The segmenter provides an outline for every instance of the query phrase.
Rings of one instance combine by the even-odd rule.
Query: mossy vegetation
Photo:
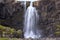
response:
[[[20,30],[16,30],[13,28],[7,27],[0,25],[0,32],[1,34],[0,35],[2,35],[2,37],[6,37],[7,34],[8,36],[11,35],[11,36],[14,35],[15,32],[17,35],[22,35],[22,31],[19,29]]]
[[[0,40],[17,40],[17,38],[0,38]]]
[[[0,40],[10,40],[7,38],[0,38]]]
[[[60,36],[60,25],[57,25],[56,28],[55,34],[57,37]]]

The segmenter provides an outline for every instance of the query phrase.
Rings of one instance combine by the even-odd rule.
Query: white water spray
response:
[[[37,25],[39,18],[39,16],[35,7],[33,7],[33,2],[31,1],[30,5],[27,9],[26,13],[25,14],[24,27],[24,38],[37,38],[41,37],[41,36],[38,29],[37,30]]]

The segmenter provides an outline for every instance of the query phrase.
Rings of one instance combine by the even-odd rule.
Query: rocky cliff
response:
[[[58,36],[59,38],[60,35],[57,35],[55,34],[57,25],[60,25],[60,1],[58,0],[41,0],[43,1],[38,1],[34,2],[33,6],[34,4],[34,8],[35,6],[37,10],[40,18],[39,19],[38,27],[41,31],[42,29],[42,34],[41,32],[43,38],[44,37],[54,37]],[[17,31],[17,29],[21,29],[22,31],[23,27],[24,15],[24,5],[21,5],[22,2],[20,2],[14,3],[14,1],[8,2],[4,1],[4,3],[0,3],[0,11],[1,9],[0,14],[0,20],[1,20],[0,24],[5,26],[9,26],[15,28]],[[27,8],[29,4],[29,3],[28,1],[27,4]],[[2,20],[3,20],[3,21],[2,22]],[[60,31],[60,30],[59,29],[59,31]]]

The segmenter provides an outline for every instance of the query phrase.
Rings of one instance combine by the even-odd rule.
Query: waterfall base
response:
[[[36,38],[40,38],[40,35],[33,35],[35,34],[31,31],[28,35],[28,33],[25,33],[24,37],[25,35],[25,38],[31,38],[35,39]],[[26,36],[26,34],[27,34],[27,35]]]

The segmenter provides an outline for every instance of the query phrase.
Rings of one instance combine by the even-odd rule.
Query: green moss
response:
[[[57,28],[60,28],[60,25],[57,25]]]
[[[7,38],[0,38],[0,40],[10,40]]]
[[[12,40],[17,40],[17,38],[12,38]]]
[[[58,31],[54,33],[57,35],[60,35],[60,31]]]
[[[3,29],[4,26],[0,25],[0,29]]]
[[[56,28],[55,32],[56,30],[55,35],[58,36],[60,35],[60,25],[58,25],[57,24]]]
[[[15,33],[19,35],[23,34],[22,33],[22,31],[21,30],[17,30],[17,31],[13,28],[7,27],[0,25],[0,31],[1,29],[0,33],[1,31],[3,37],[3,33],[4,35],[7,34],[9,36],[8,34],[12,34],[13,35]]]
[[[16,38],[0,38],[0,40],[19,40]]]
[[[16,30],[12,28],[11,30],[10,28],[10,32],[12,35],[15,31]]]
[[[20,34],[18,35],[22,34],[22,31],[21,30],[17,30],[17,34]]]

